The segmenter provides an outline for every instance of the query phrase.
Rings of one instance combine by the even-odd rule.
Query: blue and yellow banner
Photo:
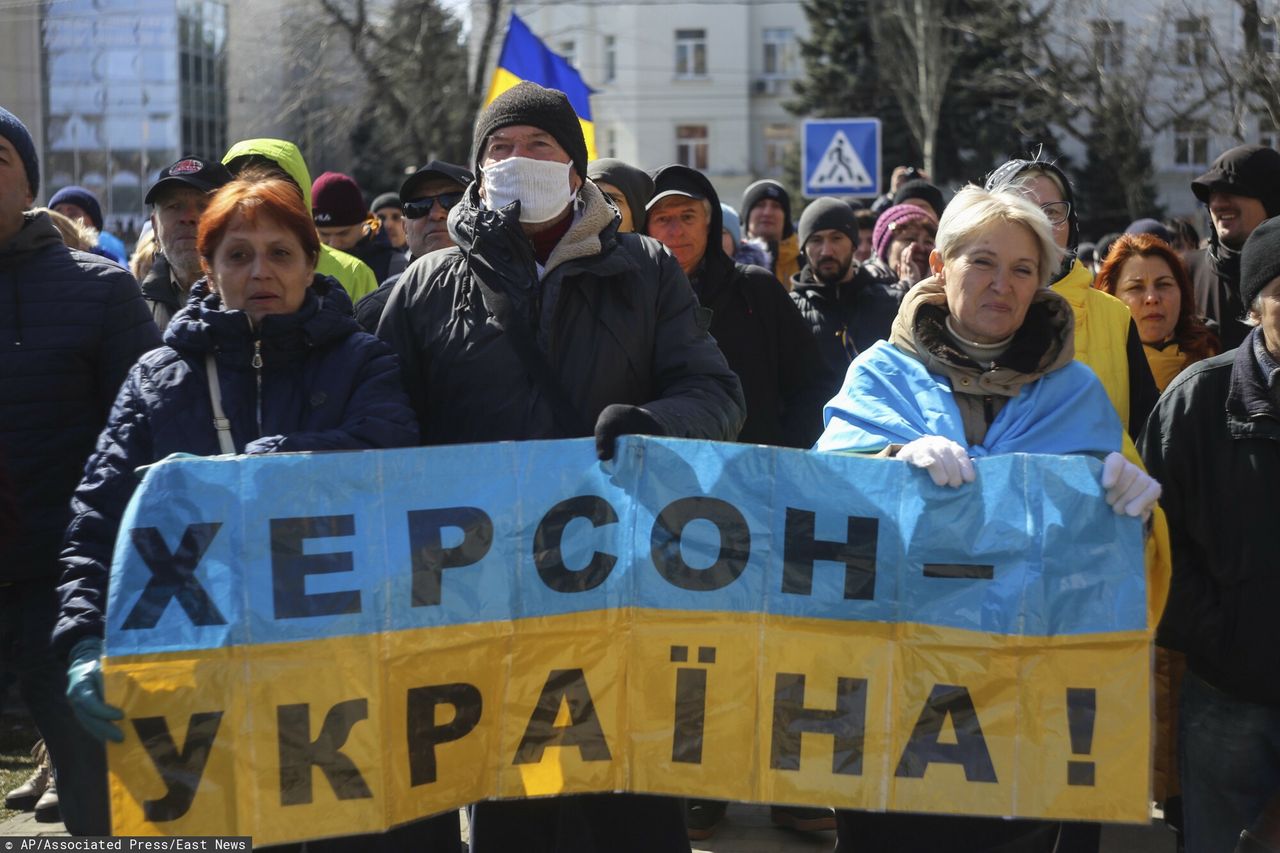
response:
[[[589,160],[597,159],[593,118],[589,98],[592,91],[580,74],[566,59],[550,50],[516,14],[512,11],[501,52],[495,68],[485,105],[520,82],[528,81],[564,92],[578,117],[584,134]]]
[[[625,437],[613,462],[597,462],[592,439],[360,452],[165,461],[148,469],[122,524],[108,594],[106,698],[126,711],[124,743],[108,746],[114,832],[125,834],[240,834],[264,844],[378,830],[484,799],[624,791],[881,810],[1146,822],[1149,795],[1150,689],[1141,525],[1105,505],[1095,459],[1017,454],[977,460],[977,482],[951,490],[901,462],[732,444]]]

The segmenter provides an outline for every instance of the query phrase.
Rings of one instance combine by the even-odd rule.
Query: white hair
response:
[[[947,206],[939,224],[935,240],[936,249],[944,262],[955,257],[976,240],[981,233],[996,223],[1012,223],[1021,225],[1029,230],[1039,245],[1039,273],[1042,287],[1047,287],[1054,279],[1065,253],[1054,238],[1053,228],[1044,212],[1022,194],[1020,182],[1015,182],[997,190],[989,191],[975,185],[970,185],[959,191]]]

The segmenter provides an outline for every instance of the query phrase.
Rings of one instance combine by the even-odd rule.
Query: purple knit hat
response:
[[[314,181],[312,188],[313,217],[316,224],[323,227],[350,226],[362,222],[369,217],[369,213],[361,189],[353,178],[341,173],[326,171]]]
[[[900,223],[919,220],[929,223],[936,229],[939,221],[928,211],[916,205],[905,203],[889,207],[877,219],[873,233],[873,254],[888,264],[887,254],[894,227]]]

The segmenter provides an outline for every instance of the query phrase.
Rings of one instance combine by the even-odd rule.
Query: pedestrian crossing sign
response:
[[[880,120],[875,118],[837,118],[833,119],[811,119],[803,121],[802,173],[804,180],[803,193],[810,197],[828,195],[876,196],[880,194],[881,148]]]

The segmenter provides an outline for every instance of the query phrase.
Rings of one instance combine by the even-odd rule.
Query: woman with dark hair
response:
[[[163,346],[142,356],[127,375],[72,501],[73,516],[62,551],[61,608],[52,642],[68,661],[68,697],[78,720],[98,741],[122,741],[122,711],[105,703],[101,667],[109,571],[123,512],[139,482],[138,469],[175,453],[204,455],[346,450],[411,446],[419,441],[418,425],[403,386],[395,356],[384,342],[360,330],[344,290],[336,280],[314,273],[322,249],[299,187],[282,178],[243,174],[215,194],[200,221],[196,246],[207,277],[193,284],[189,303],[167,325]],[[309,846],[314,850],[405,848],[398,831],[420,840],[421,824],[369,839],[340,839]],[[458,850],[456,815],[443,827],[438,849]]]
[[[1191,364],[1217,354],[1220,350],[1218,339],[1195,313],[1194,292],[1190,276],[1179,254],[1165,242],[1150,234],[1125,234],[1114,243],[1098,275],[1095,286],[1121,299],[1129,308],[1137,327],[1157,388],[1162,392],[1177,374]]]

